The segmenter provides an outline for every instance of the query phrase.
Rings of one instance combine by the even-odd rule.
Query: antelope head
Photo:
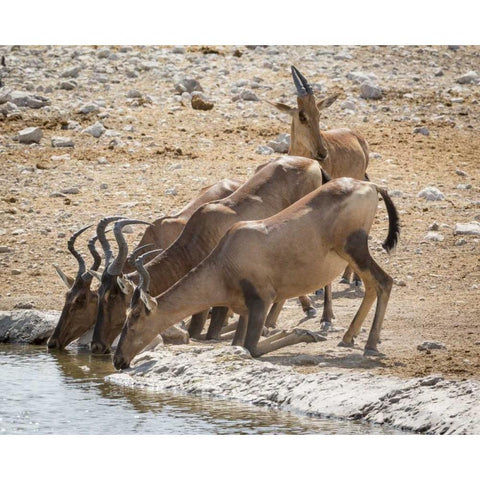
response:
[[[68,288],[59,321],[53,333],[47,343],[48,348],[58,348],[63,349],[74,340],[78,338],[90,328],[94,323],[97,304],[97,293],[91,289],[91,284],[93,276],[92,271],[98,270],[101,262],[101,258],[95,248],[95,243],[98,237],[93,237],[88,244],[89,249],[94,259],[94,262],[89,271],[86,271],[85,261],[81,255],[75,248],[74,244],[77,237],[91,226],[87,226],[72,235],[68,242],[68,249],[72,255],[76,258],[79,266],[76,277],[72,278],[68,276],[55,264],[54,266],[59,276]]]
[[[150,225],[150,223],[139,220],[130,220],[117,217],[108,217],[117,219],[113,230],[118,246],[118,252],[117,257],[113,258],[110,246],[105,236],[99,238],[104,249],[106,260],[106,266],[101,279],[101,283],[98,294],[98,306],[95,326],[91,344],[92,353],[107,353],[111,345],[120,332],[125,319],[125,313],[134,290],[135,285],[122,274],[127,260],[128,246],[122,232],[123,227],[129,224],[143,224]]]
[[[288,114],[292,117],[291,128],[291,143],[289,153],[291,155],[297,155],[315,159],[321,162],[325,159],[328,153],[319,127],[320,110],[328,107],[338,98],[338,94],[324,98],[319,101],[316,100],[312,89],[305,77],[293,66],[291,68],[293,80],[297,93],[297,107],[291,107],[285,104],[277,102],[268,102],[282,112]]]
[[[157,309],[157,303],[155,298],[151,296],[149,292],[150,278],[149,274],[143,265],[143,260],[145,256],[154,252],[149,252],[136,259],[135,266],[140,276],[139,284],[135,289],[129,307],[127,311],[126,320],[121,333],[120,339],[115,352],[113,361],[116,369],[124,369],[129,367],[132,359],[155,338],[158,332],[158,326],[151,321],[152,316],[154,316]]]

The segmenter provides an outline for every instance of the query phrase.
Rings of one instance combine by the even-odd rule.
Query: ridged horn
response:
[[[137,288],[142,289],[147,293],[149,293],[150,276],[148,272],[145,268],[143,262],[145,257],[149,255],[153,252],[162,251],[159,249],[145,253],[137,258],[135,260],[135,267],[140,276],[139,284]]]
[[[297,90],[297,96],[301,97],[313,94],[313,90],[306,79],[299,71],[296,67],[292,65],[291,70],[294,83]]]
[[[82,276],[83,281],[90,281],[93,277],[91,271],[97,271],[101,264],[101,256],[96,249],[95,244],[99,237],[95,235],[89,240],[88,244],[88,248],[94,260],[92,265]]]
[[[132,253],[128,256],[127,261],[127,262],[130,266],[134,267],[134,264],[135,260],[140,253],[142,251],[149,247],[151,247],[155,245],[152,243],[148,243],[150,244],[145,244],[135,248]]]
[[[121,274],[127,259],[128,251],[128,246],[126,241],[123,235],[122,230],[126,225],[134,224],[138,224],[151,225],[151,223],[145,221],[139,220],[122,219],[116,222],[114,226],[113,230],[116,240],[118,244],[118,252],[117,257],[107,266],[109,275],[119,275]]]
[[[96,233],[99,241],[104,251],[105,259],[105,270],[113,259],[113,255],[110,244],[107,239],[105,234],[105,230],[108,224],[115,221],[125,218],[121,216],[113,216],[109,217],[104,217],[98,224],[96,228]]]
[[[76,278],[76,280],[80,278],[86,271],[86,266],[85,261],[79,252],[74,247],[75,242],[79,235],[92,226],[93,225],[89,225],[74,233],[68,241],[67,246],[70,252],[76,259],[78,263],[79,267]]]

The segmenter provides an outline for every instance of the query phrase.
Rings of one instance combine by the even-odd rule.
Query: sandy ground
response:
[[[9,310],[26,301],[41,309],[61,309],[64,291],[51,265],[56,262],[68,272],[75,272],[76,263],[65,247],[70,233],[107,215],[120,214],[149,220],[182,208],[203,187],[223,178],[248,179],[255,167],[272,157],[255,153],[257,147],[290,130],[288,119],[263,102],[233,102],[232,86],[240,79],[258,76],[268,88],[254,90],[259,98],[295,102],[288,67],[294,61],[312,83],[320,81],[322,94],[340,91],[341,97],[322,117],[322,128],[356,127],[369,142],[372,155],[368,172],[372,180],[388,188],[399,211],[402,225],[401,239],[395,254],[388,256],[380,248],[387,226],[385,209],[379,209],[371,236],[372,254],[395,281],[384,324],[381,349],[387,358],[363,359],[362,351],[372,315],[368,318],[357,349],[347,350],[335,347],[361,301],[362,290],[334,284],[335,332],[330,332],[327,342],[285,348],[267,357],[274,363],[293,363],[298,372],[311,373],[336,368],[351,372],[367,371],[409,378],[437,373],[453,379],[480,378],[480,290],[479,237],[454,235],[455,223],[480,220],[479,169],[480,139],[478,134],[480,89],[478,85],[459,86],[454,78],[479,66],[479,47],[463,47],[455,52],[444,47],[427,48],[279,47],[280,55],[269,55],[266,49],[219,47],[215,54],[194,46],[179,56],[171,48],[131,49],[146,61],[154,57],[159,66],[146,69],[132,63],[140,74],[134,79],[124,74],[122,60],[97,59],[98,48],[81,47],[84,57],[71,55],[73,46],[50,50],[26,47],[12,52],[4,46],[10,71],[3,82],[18,90],[52,85],[53,93],[39,93],[51,99],[51,106],[37,110],[21,109],[21,117],[0,118],[1,212],[0,245],[9,251],[0,253],[0,310]],[[174,76],[195,76],[215,105],[211,111],[198,111],[181,105],[174,97]],[[98,113],[76,114],[78,105],[100,99],[104,101],[102,123],[120,136],[94,138],[79,131],[62,129],[69,119],[78,122],[83,129],[99,120]],[[349,71],[362,69],[376,74],[385,91],[382,100],[360,100],[358,86],[344,78]],[[293,299],[280,315],[279,326],[318,329],[318,319],[306,320]],[[84,58],[77,88],[71,91],[57,89],[60,71],[72,66],[76,58]],[[13,139],[26,126],[41,126],[44,135],[40,145],[24,146]],[[446,201],[429,202],[416,196],[426,186],[435,186],[445,194]],[[76,148],[53,148],[49,140],[53,136],[71,136]],[[447,349],[419,352],[416,347],[426,339],[443,343]],[[424,239],[432,223],[437,221],[443,241],[433,242]],[[133,88],[154,99],[135,103],[125,95]],[[352,114],[341,107],[341,101],[353,96],[358,106]],[[51,197],[52,193],[76,186],[79,193]],[[429,128],[429,136],[412,133],[415,125]],[[139,227],[128,238],[132,245],[142,235]],[[175,69],[175,75],[164,75],[164,61]],[[348,50],[351,59],[335,60],[335,55]],[[263,66],[275,57],[278,70]],[[396,69],[403,74],[397,79],[386,73]],[[106,76],[107,82],[95,80],[95,75]],[[457,188],[459,184],[470,184],[471,188]],[[444,76],[433,75],[441,67]],[[330,54],[317,55],[322,48]],[[110,141],[121,138],[116,146]],[[133,131],[123,129],[132,124]]]

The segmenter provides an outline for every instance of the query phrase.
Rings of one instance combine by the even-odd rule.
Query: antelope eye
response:
[[[306,116],[303,111],[300,111],[299,114],[299,118],[302,123],[305,123],[307,120]]]

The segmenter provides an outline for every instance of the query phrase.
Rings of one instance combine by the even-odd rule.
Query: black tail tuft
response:
[[[382,247],[389,253],[396,245],[398,241],[400,232],[400,223],[398,213],[395,206],[392,201],[386,190],[383,189],[377,186],[377,190],[382,197],[385,203],[387,209],[389,220],[389,229],[387,239],[382,243]]]

